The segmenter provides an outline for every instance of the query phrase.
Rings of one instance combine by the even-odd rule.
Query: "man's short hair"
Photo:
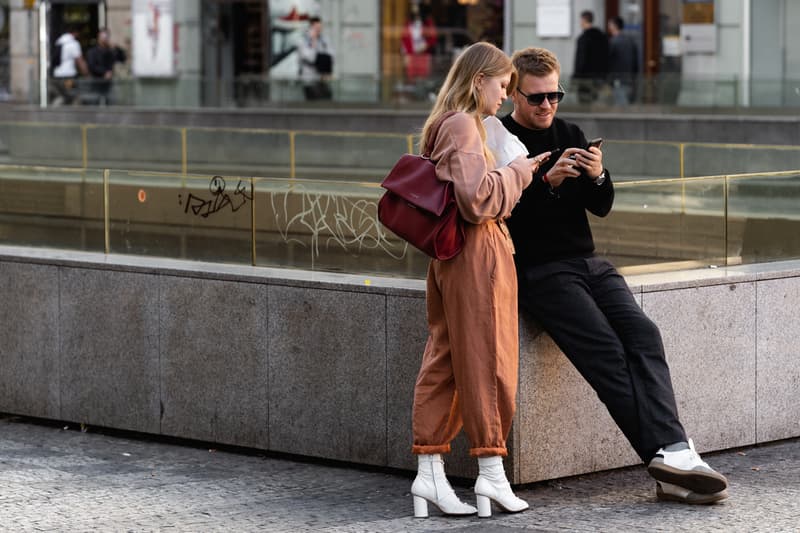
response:
[[[544,48],[536,47],[529,47],[514,52],[512,59],[513,64],[517,71],[519,80],[522,80],[525,75],[530,75],[538,77],[543,77],[555,72],[560,75],[560,64],[556,56],[551,51]]]
[[[580,17],[585,20],[589,23],[593,23],[594,21],[594,15],[592,11],[588,10],[585,10],[581,12]]]
[[[611,20],[614,24],[620,31],[624,29],[625,24],[623,18],[619,16],[615,16]]]
[[[309,25],[312,25],[316,23],[321,23],[321,18],[318,16],[313,16],[309,18]]]

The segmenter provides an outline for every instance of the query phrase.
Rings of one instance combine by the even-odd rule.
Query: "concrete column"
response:
[[[24,8],[23,0],[10,0],[10,90],[13,100],[31,102],[37,98],[36,94],[38,79],[38,15],[36,10],[29,10]]]

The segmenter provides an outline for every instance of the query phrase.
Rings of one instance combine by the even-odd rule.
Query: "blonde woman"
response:
[[[504,223],[541,162],[549,158],[549,151],[532,158],[520,156],[499,169],[488,147],[482,117],[495,115],[516,84],[517,76],[509,57],[490,43],[476,43],[467,48],[453,64],[422,131],[421,146],[425,146],[432,131],[441,122],[432,150],[438,179],[452,181],[459,210],[466,223],[466,240],[462,252],[450,261],[432,260],[427,277],[427,307],[429,334],[415,388],[412,419],[413,440],[412,452],[418,456],[418,474],[412,485],[415,517],[428,517],[428,502],[435,504],[444,514],[491,516],[491,500],[510,513],[528,509],[528,504],[514,495],[504,472],[502,458],[507,455],[506,442],[515,409],[518,368],[518,339],[517,286],[512,243]],[[470,454],[478,459],[479,475],[475,485],[478,509],[459,500],[446,479],[441,454],[450,452],[450,444],[462,427],[470,440]],[[441,120],[451,110],[457,112]]]

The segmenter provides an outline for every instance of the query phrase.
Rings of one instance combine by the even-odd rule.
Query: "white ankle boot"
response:
[[[418,455],[418,473],[412,485],[411,491],[414,505],[414,516],[418,518],[428,517],[428,509],[427,502],[431,502],[439,508],[443,513],[451,515],[471,515],[477,512],[476,508],[463,502],[458,498],[447,479],[444,470],[444,463],[439,453],[431,455]]]
[[[528,503],[515,496],[506,477],[501,456],[478,457],[479,473],[474,489],[477,497],[478,516],[483,518],[491,516],[491,500],[495,501],[500,507],[509,512],[519,512],[529,508]]]

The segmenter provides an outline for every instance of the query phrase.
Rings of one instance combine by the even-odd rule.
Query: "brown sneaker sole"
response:
[[[712,495],[725,490],[728,486],[727,479],[721,474],[709,469],[683,470],[666,465],[661,458],[657,457],[652,460],[647,468],[648,473],[656,480],[680,486],[698,494],[703,494]]]

